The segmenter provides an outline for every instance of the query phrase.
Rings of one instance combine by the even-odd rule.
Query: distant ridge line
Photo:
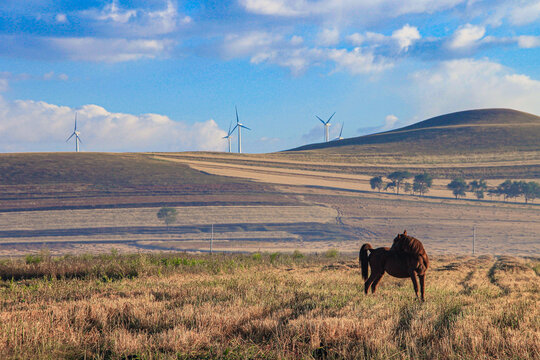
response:
[[[396,129],[325,143],[317,143],[305,145],[285,151],[301,151],[310,150],[331,151],[335,153],[392,153],[396,154],[413,153],[436,154],[468,153],[478,151],[484,152],[519,151],[540,151],[540,116],[511,109],[478,109],[455,112],[438,116]]]

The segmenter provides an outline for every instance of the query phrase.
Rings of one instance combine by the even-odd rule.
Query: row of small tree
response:
[[[382,176],[378,176],[371,178],[370,183],[371,187],[374,191],[376,188],[379,192],[384,189],[384,191],[391,190],[395,190],[398,195],[401,187],[406,192],[416,193],[423,195],[428,192],[432,185],[433,178],[430,174],[426,173],[414,175],[407,171],[396,171],[387,175],[386,177],[389,181],[385,183],[383,180]],[[413,178],[413,184],[410,183],[406,180]]]
[[[523,196],[526,203],[540,197],[540,184],[533,181],[528,182],[524,181],[518,181],[506,180],[494,188],[488,189],[487,182],[483,179],[477,180],[473,180],[468,183],[463,178],[454,178],[446,187],[452,191],[453,195],[457,198],[466,196],[466,191],[475,195],[477,199],[484,199],[486,192],[490,197],[497,196],[503,196],[504,200]],[[385,176],[389,181],[385,182],[382,176],[377,176],[370,179],[370,185],[373,190],[383,191],[394,190],[398,195],[401,189],[406,192],[423,195],[427,193],[432,186],[433,178],[430,174],[426,173],[414,175],[407,171],[396,171]],[[412,184],[406,180],[413,178]]]
[[[451,190],[456,198],[465,196],[467,191],[472,193],[479,199],[483,199],[486,192],[490,196],[503,196],[505,201],[508,199],[523,196],[526,203],[540,197],[540,184],[533,181],[528,182],[524,181],[518,181],[506,180],[494,188],[488,189],[486,181],[482,179],[478,180],[474,180],[467,184],[465,180],[461,178],[455,178],[446,187]]]

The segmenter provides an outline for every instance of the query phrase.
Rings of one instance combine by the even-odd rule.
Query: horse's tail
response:
[[[366,280],[368,276],[368,250],[372,250],[373,249],[371,245],[372,244],[366,243],[362,245],[362,246],[359,253],[359,260],[362,273],[362,277],[365,281]]]

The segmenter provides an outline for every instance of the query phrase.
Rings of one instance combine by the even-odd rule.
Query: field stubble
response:
[[[438,256],[433,259],[427,279],[426,303],[415,301],[410,281],[384,277],[376,294],[365,296],[356,261],[350,258],[337,258],[335,253],[324,256],[286,255],[275,253],[246,256],[224,256],[151,255],[47,258],[5,261],[0,266],[0,285],[0,357],[5,358],[147,358],[151,359],[216,358],[228,359],[259,358],[455,359],[536,359],[540,354],[540,317],[538,303],[539,286],[539,258]]]

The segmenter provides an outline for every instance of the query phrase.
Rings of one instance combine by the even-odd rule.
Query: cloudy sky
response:
[[[253,130],[243,132],[243,152],[270,152],[321,141],[324,134],[322,125],[315,116],[326,118],[335,112],[330,133],[335,138],[344,122],[343,137],[350,137],[398,127],[441,114],[475,108],[508,107],[540,115],[540,0],[247,0],[225,1],[127,0],[3,0],[0,4],[0,152],[42,151],[72,151],[75,144],[64,142],[72,131],[76,111],[84,151],[145,151],[226,150],[227,144],[223,138],[235,116],[235,104],[242,122]]]

